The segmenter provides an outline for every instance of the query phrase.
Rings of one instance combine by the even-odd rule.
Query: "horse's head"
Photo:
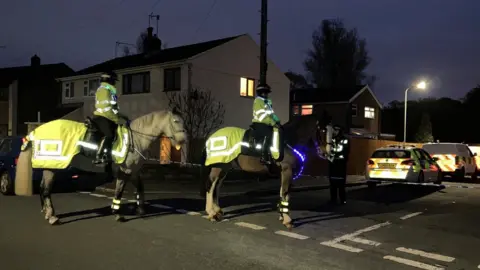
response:
[[[292,121],[284,125],[285,131],[286,142],[305,153],[311,151],[315,149],[316,153],[320,158],[324,159],[326,155],[327,149],[326,145],[327,137],[321,125],[314,116],[309,117],[307,116],[303,116]]]
[[[184,122],[181,116],[175,108],[173,110],[168,112],[167,121],[168,122],[163,131],[164,135],[170,139],[173,146],[178,150],[182,147],[181,146],[185,144],[187,140],[187,135],[186,131],[184,127]]]

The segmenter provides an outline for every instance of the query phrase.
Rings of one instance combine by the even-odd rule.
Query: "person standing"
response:
[[[333,128],[332,145],[329,160],[329,175],[331,202],[333,204],[338,204],[338,196],[340,200],[340,204],[346,204],[346,190],[347,168],[348,161],[350,149],[350,140],[345,136],[341,127],[336,124]]]

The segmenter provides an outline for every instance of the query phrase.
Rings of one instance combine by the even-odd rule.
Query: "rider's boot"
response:
[[[260,160],[261,163],[265,165],[269,165],[271,164],[270,159],[268,145],[266,142],[266,140],[265,138],[263,143],[262,150],[262,154]]]
[[[103,164],[105,161],[103,157],[105,156],[105,151],[107,140],[105,137],[100,143],[98,147],[95,160],[92,162],[95,164]]]

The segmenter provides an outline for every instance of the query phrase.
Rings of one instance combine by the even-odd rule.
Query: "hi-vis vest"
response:
[[[95,99],[95,108],[94,115],[102,116],[118,124],[119,119],[118,112],[118,108],[116,92],[116,88],[108,83],[102,82],[99,88],[97,89]]]
[[[343,138],[339,139],[333,138],[332,143],[333,141],[333,145],[332,152],[333,160],[341,160],[346,158],[349,153],[347,153],[348,149],[348,146],[349,142],[347,138]]]
[[[271,104],[268,99],[265,99],[259,96],[255,98],[255,99],[253,107],[253,117],[252,122],[255,123],[260,123],[265,124],[270,126],[274,126],[277,122],[280,122],[278,117],[275,114],[271,105]]]

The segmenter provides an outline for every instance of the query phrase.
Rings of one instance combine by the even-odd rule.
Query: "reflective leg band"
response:
[[[115,210],[119,210],[120,208],[121,200],[113,199],[112,203],[111,208]]]

